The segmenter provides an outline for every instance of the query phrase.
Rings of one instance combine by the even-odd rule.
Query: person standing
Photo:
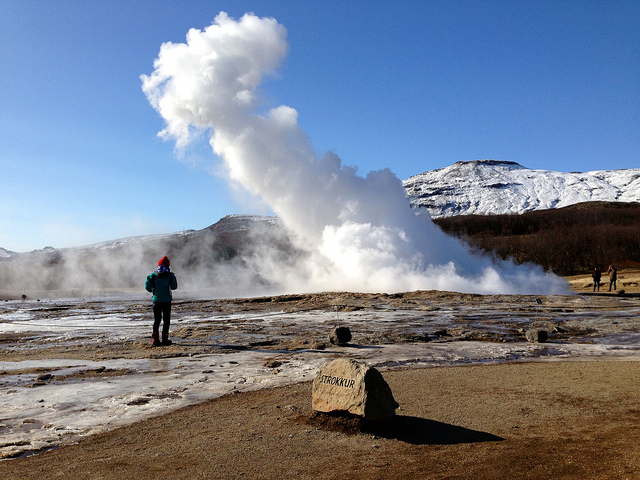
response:
[[[616,267],[612,264],[611,264],[608,269],[607,273],[609,276],[609,291],[611,291],[613,286],[613,290],[617,290],[617,271]]]
[[[594,280],[593,291],[596,292],[596,288],[599,293],[600,282],[601,280],[601,272],[598,266],[596,266],[592,274],[593,280]]]
[[[154,320],[152,336],[152,346],[165,346],[173,344],[169,339],[169,334],[171,310],[172,291],[177,289],[177,278],[170,270],[170,261],[168,257],[164,255],[158,263],[158,269],[147,276],[145,284],[145,289],[152,294],[152,308],[154,316]],[[160,341],[159,332],[160,322],[163,322],[162,337]]]

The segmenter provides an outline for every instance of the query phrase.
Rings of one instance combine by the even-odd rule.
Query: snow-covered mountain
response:
[[[403,182],[413,208],[427,210],[433,218],[467,214],[518,214],[530,211],[565,207],[573,204],[592,201],[625,202],[640,202],[640,169],[606,170],[583,173],[575,172],[567,173],[545,170],[532,170],[513,162],[493,160],[462,161],[448,167],[422,173],[411,177]]]
[[[4,248],[0,247],[0,259],[5,258],[10,258],[16,256],[17,254],[18,253],[7,250]]]
[[[448,167],[419,174],[402,181],[413,208],[427,210],[433,218],[467,214],[518,214],[534,210],[557,208],[588,201],[629,202],[640,202],[640,169],[608,170],[580,173],[528,169],[514,162],[491,160],[456,162]],[[102,253],[123,251],[143,253],[145,265],[164,252],[176,250],[194,259],[201,244],[209,247],[206,257],[219,256],[234,257],[238,245],[250,245],[257,237],[266,235],[282,248],[290,249],[289,241],[278,219],[271,217],[244,215],[228,215],[213,225],[201,230],[190,230],[168,234],[124,238],[80,247],[56,249],[49,247],[19,254],[0,247],[0,264],[14,260],[37,264],[59,265],[60,258],[100,258]],[[0,285],[4,277],[0,270]]]

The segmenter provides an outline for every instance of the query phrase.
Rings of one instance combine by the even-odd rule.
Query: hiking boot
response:
[[[162,345],[159,339],[159,337],[158,333],[154,332],[152,335],[152,346],[160,346]]]
[[[168,339],[168,331],[167,333],[163,332],[161,346],[168,346],[172,345],[172,341]]]

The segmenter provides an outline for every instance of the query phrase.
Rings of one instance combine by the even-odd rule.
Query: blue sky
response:
[[[18,252],[49,246],[68,247],[130,236],[204,228],[230,213],[264,213],[213,173],[221,167],[205,140],[190,146],[181,158],[174,153],[174,145],[156,137],[164,123],[142,93],[139,75],[151,73],[162,42],[184,42],[189,28],[206,28],[221,10],[238,19],[246,12],[274,18],[287,29],[290,51],[277,76],[260,87],[270,106],[289,105],[299,112],[299,122],[320,155],[329,149],[362,174],[388,167],[401,179],[459,161],[488,158],[514,161],[531,168],[570,171],[640,168],[640,3],[631,1],[459,1],[333,2],[239,1],[173,2],[151,1],[0,1],[0,155],[0,246]]]

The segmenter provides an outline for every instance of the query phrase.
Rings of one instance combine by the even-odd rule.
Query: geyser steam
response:
[[[178,148],[186,146],[196,134],[208,130],[213,151],[223,159],[232,180],[263,199],[293,233],[299,246],[310,253],[306,258],[291,268],[266,260],[257,267],[262,276],[288,290],[403,291],[421,289],[435,289],[485,293],[549,293],[565,291],[565,283],[556,276],[543,273],[541,268],[518,267],[506,262],[496,264],[485,258],[474,257],[459,243],[442,233],[427,217],[414,215],[401,182],[389,169],[368,173],[365,179],[357,174],[355,168],[345,166],[333,152],[317,158],[306,135],[298,126],[296,109],[283,105],[260,113],[263,101],[256,91],[263,78],[273,73],[288,52],[285,28],[273,19],[247,14],[237,21],[223,12],[204,30],[190,29],[185,44],[166,43],[162,45],[151,76],[142,75],[143,89],[150,103],[166,121],[166,128],[158,134],[165,139],[175,139]]]

